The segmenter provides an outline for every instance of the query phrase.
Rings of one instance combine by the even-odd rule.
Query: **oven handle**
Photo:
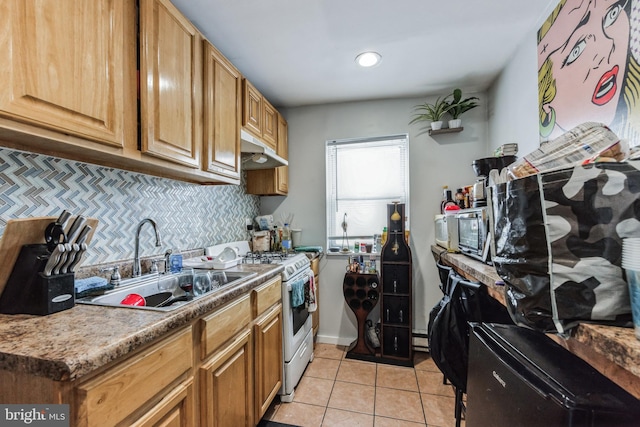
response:
[[[304,275],[305,277],[304,281],[306,285],[309,282],[311,275],[310,273],[305,273]],[[293,282],[290,280],[288,281],[287,282],[287,291],[290,292],[292,291],[291,283],[289,282]]]

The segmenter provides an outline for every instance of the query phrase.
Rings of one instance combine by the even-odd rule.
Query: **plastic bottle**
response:
[[[465,207],[464,201],[465,197],[462,188],[458,188],[456,191],[455,198],[455,200],[458,205],[461,209],[464,209]]]
[[[387,239],[387,231],[388,233],[387,227],[384,227],[383,230],[381,238],[381,245],[384,245]]]
[[[288,223],[285,223],[282,232],[282,248],[283,252],[288,252],[291,248],[291,233],[290,228]]]

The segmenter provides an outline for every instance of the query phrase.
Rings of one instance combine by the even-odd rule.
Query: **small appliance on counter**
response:
[[[477,159],[472,162],[472,166],[478,178],[477,182],[473,186],[473,207],[482,207],[487,206],[486,193],[486,188],[491,170],[497,170],[499,171],[515,162],[517,158],[515,155],[504,155],[506,156],[494,157],[490,157]]]
[[[458,241],[458,222],[455,215],[444,215],[440,214],[435,216],[435,238],[436,244],[446,249],[450,252],[459,252]]]
[[[490,243],[491,235],[489,232],[489,222],[488,211],[486,207],[480,207],[461,210],[455,215],[457,224],[458,238],[457,244],[460,252],[485,263],[491,264],[490,257]]]

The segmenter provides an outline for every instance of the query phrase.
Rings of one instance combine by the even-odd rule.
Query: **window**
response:
[[[347,244],[341,224],[346,213],[347,233],[349,249],[353,249],[354,241],[372,243],[374,234],[380,234],[387,225],[387,205],[395,201],[405,204],[405,213],[409,216],[408,134],[381,137],[340,140],[331,140],[326,142],[326,153],[327,237],[328,248],[333,247],[344,248]]]

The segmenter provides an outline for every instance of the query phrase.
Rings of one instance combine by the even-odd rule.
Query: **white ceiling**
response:
[[[531,34],[551,11],[557,0],[193,0],[171,0],[200,30],[264,95],[276,108],[349,101],[445,94],[458,86],[468,93],[486,90],[514,53],[526,35]],[[359,68],[354,61],[356,54],[368,50],[376,51],[382,55],[382,61],[378,66],[368,69]]]

